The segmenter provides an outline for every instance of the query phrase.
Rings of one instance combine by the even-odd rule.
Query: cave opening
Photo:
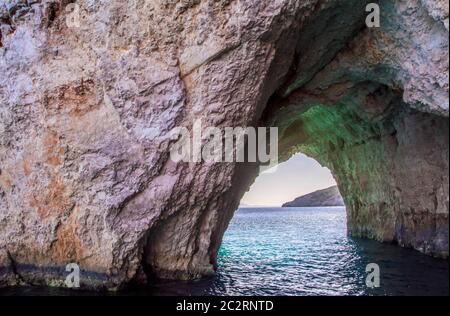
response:
[[[272,169],[260,173],[243,197],[224,234],[217,256],[216,273],[212,281],[213,287],[207,283],[200,283],[202,288],[212,288],[231,295],[245,295],[250,292],[265,295],[280,293],[287,295],[389,295],[407,292],[421,294],[419,288],[444,294],[448,285],[439,275],[448,275],[446,261],[438,261],[413,250],[400,248],[391,242],[383,243],[359,235],[348,229],[348,217],[346,208],[333,172],[313,158],[301,153],[296,153]],[[371,284],[367,277],[372,268],[383,270],[383,286]],[[334,195],[338,194],[343,205],[331,205],[329,188],[335,188]],[[423,273],[424,265],[430,268]],[[411,282],[418,287],[410,288]]]
[[[240,207],[251,207],[255,206],[278,207],[301,196],[328,188],[337,186],[336,180],[329,169],[323,166],[316,160],[301,153],[296,153],[286,160],[268,170],[262,171],[255,180],[253,184],[241,199]],[[335,205],[324,205],[327,206],[337,206]]]
[[[235,278],[233,287],[245,291],[245,281],[238,276],[245,269],[249,284],[259,284],[262,291],[271,294],[271,288],[265,288],[265,284],[272,284],[274,288],[283,283],[287,294],[305,290],[308,285],[326,290],[318,284],[325,281],[316,275],[317,269],[323,268],[322,277],[326,279],[331,277],[331,269],[338,266],[342,256],[351,256],[346,252],[354,249],[347,238],[345,206],[338,190],[336,181],[331,171],[316,160],[301,153],[296,153],[285,161],[270,169],[260,173],[243,197],[224,235],[217,259],[217,272],[219,280],[227,284],[227,277]],[[294,202],[300,199],[301,205],[295,206]],[[343,252],[335,258],[335,252]],[[346,267],[338,267],[339,272]],[[326,283],[332,283],[331,278]],[[293,204],[289,205],[290,200]]]
[[[375,83],[365,82],[353,87],[334,102],[304,94],[294,95],[288,104],[280,104],[279,100],[271,100],[263,117],[264,124],[278,127],[280,160],[277,170],[281,175],[279,179],[271,173],[261,173],[241,200],[240,207],[234,214],[223,237],[217,256],[217,273],[227,286],[231,284],[242,295],[249,288],[262,294],[271,294],[272,288],[287,294],[387,294],[408,292],[408,280],[415,280],[417,287],[430,287],[430,291],[446,291],[447,284],[441,281],[440,274],[449,274],[444,262],[423,256],[420,252],[437,257],[448,258],[447,205],[440,192],[448,191],[447,175],[438,174],[440,170],[448,170],[448,160],[437,156],[434,148],[448,148],[448,134],[436,132],[448,129],[448,120],[432,114],[419,111],[408,106],[397,92]],[[307,185],[314,186],[317,179],[329,179],[321,188],[337,185],[345,203],[345,207],[320,210],[316,207],[301,210],[279,206],[295,198],[295,193],[283,191],[284,187],[302,182],[302,175],[307,179]],[[390,273],[382,288],[368,286],[366,282],[367,270],[374,266]],[[313,162],[328,174],[324,177],[312,167],[295,168],[295,161],[302,158]],[[426,174],[439,181],[430,186],[426,177],[417,182],[417,174]],[[320,189],[320,185],[303,192],[297,191],[297,196]],[[426,276],[422,274],[424,259],[430,268]],[[419,198],[424,196],[423,188],[434,200]],[[417,224],[419,218],[424,219],[419,228]],[[403,249],[397,245],[418,250]],[[417,211],[418,206],[425,211]],[[245,270],[245,278],[240,277]]]

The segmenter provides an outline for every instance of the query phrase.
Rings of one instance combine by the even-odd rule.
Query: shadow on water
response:
[[[377,263],[380,267],[381,281],[380,288],[366,289],[364,294],[373,295],[415,295],[419,296],[430,295],[449,295],[449,264],[448,260],[433,258],[418,252],[416,250],[400,248],[399,246],[390,244],[381,244],[372,240],[349,238],[354,244],[357,252],[360,258],[361,268],[363,268],[370,263]],[[367,275],[365,269],[361,269],[361,274]]]
[[[268,208],[239,210],[233,219],[225,235],[218,259],[219,265],[216,275],[209,279],[193,281],[182,281],[154,280],[150,286],[130,289],[117,293],[100,293],[35,287],[13,288],[0,290],[0,295],[169,295],[357,295],[449,295],[449,265],[448,260],[435,259],[410,249],[404,249],[394,245],[380,243],[370,240],[352,238],[346,237],[346,219],[345,210],[341,208],[301,209]],[[366,286],[366,266],[370,263],[376,263],[380,268],[380,287],[371,289]]]

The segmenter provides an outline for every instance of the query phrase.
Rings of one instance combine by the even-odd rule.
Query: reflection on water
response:
[[[235,215],[225,235],[218,259],[219,264],[216,276],[210,279],[190,282],[170,281],[157,281],[150,287],[126,291],[118,294],[123,295],[449,295],[449,270],[448,261],[431,258],[416,251],[367,240],[352,239],[346,236],[346,217],[344,208],[260,208],[258,209],[241,209]],[[68,295],[74,292],[44,288],[22,288],[5,290],[0,294],[45,295]],[[365,268],[368,263],[377,263],[381,270],[381,287],[376,289],[368,289],[365,284],[366,275]],[[94,294],[79,291],[78,294]]]

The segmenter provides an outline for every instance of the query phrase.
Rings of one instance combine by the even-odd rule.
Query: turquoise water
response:
[[[257,208],[238,210],[231,222],[225,235],[218,259],[218,269],[216,277],[210,280],[184,283],[176,282],[163,282],[154,288],[155,294],[221,295],[449,295],[449,266],[446,260],[435,259],[412,250],[368,240],[353,239],[346,236],[346,216],[344,208]],[[370,289],[366,287],[366,266],[370,263],[377,263],[380,268],[380,288]]]
[[[259,208],[255,209],[240,209],[235,214],[224,237],[218,258],[218,269],[215,277],[205,280],[187,282],[173,281],[155,281],[149,287],[113,294],[124,295],[449,295],[449,268],[448,261],[431,258],[416,251],[373,241],[348,238],[346,234],[346,216],[344,208]],[[72,291],[44,288],[15,288],[0,292],[4,295],[74,295]],[[365,268],[368,263],[377,263],[380,268],[380,288],[370,289],[365,286],[366,275]],[[81,295],[97,295],[100,293],[77,292]]]

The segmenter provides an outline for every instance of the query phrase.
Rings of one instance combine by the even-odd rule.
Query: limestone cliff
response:
[[[365,27],[365,4],[371,1],[351,0],[153,0],[76,0],[0,0],[0,284],[39,284],[62,285],[66,276],[65,265],[74,262],[81,266],[81,287],[116,289],[132,281],[145,282],[146,275],[174,278],[194,278],[212,274],[221,238],[243,194],[257,175],[258,164],[226,163],[209,164],[175,163],[168,158],[171,141],[166,135],[174,126],[192,127],[193,119],[200,118],[210,126],[279,126],[282,159],[300,151],[312,156],[333,171],[347,206],[349,234],[393,242],[436,256],[448,257],[449,180],[448,175],[448,2],[444,0],[381,0],[381,28]],[[79,24],[67,23],[73,3],[79,6]]]
[[[292,201],[284,203],[281,207],[315,207],[338,206],[345,206],[344,202],[337,186],[333,186],[328,188],[320,190],[315,191],[297,198]]]

